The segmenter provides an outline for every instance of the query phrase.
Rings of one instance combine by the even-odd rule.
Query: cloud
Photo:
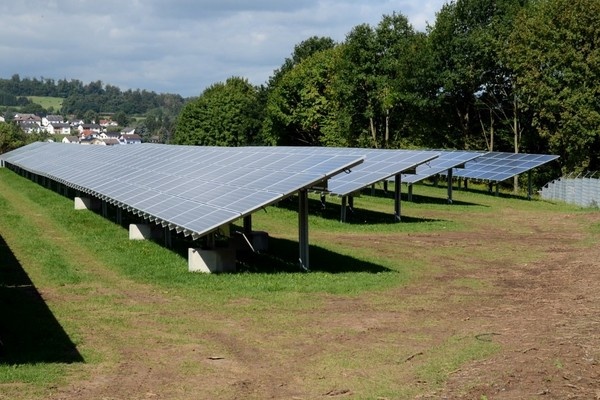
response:
[[[328,36],[341,43],[354,26],[363,23],[376,25],[384,14],[403,13],[417,29],[424,30],[427,22],[432,23],[444,0],[399,0],[394,1],[310,0],[283,1],[257,0],[243,2],[236,0],[132,0],[128,1],[106,0],[24,0],[19,2],[4,2],[0,7],[0,78],[10,78],[14,73],[24,77],[41,77],[57,79],[79,79],[86,83],[97,80],[126,89],[144,89],[159,92],[178,93],[186,97],[200,94],[206,87],[232,76],[243,76],[255,84],[263,84],[292,52],[295,45],[312,36]]]

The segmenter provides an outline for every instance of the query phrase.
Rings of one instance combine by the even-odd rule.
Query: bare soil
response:
[[[381,346],[393,346],[395,342],[410,343],[411,339],[426,333],[430,343],[442,343],[451,335],[475,335],[478,340],[499,343],[500,350],[487,358],[462,365],[441,386],[415,381],[414,375],[394,375],[395,367],[388,370],[389,377],[409,386],[424,385],[420,399],[600,399],[600,246],[597,238],[582,229],[581,217],[600,223],[600,214],[544,214],[544,218],[523,220],[521,214],[506,210],[496,217],[504,222],[498,227],[491,221],[482,221],[474,231],[433,234],[386,235],[376,238],[352,234],[327,237],[322,234],[316,239],[345,242],[350,246],[375,248],[390,256],[422,258],[432,249],[448,249],[445,257],[436,256],[439,272],[421,276],[406,286],[358,296],[317,295],[319,301],[314,309],[303,311],[286,331],[278,322],[270,329],[268,320],[257,321],[251,314],[225,318],[218,310],[199,307],[173,294],[161,292],[151,287],[105,275],[104,282],[115,283],[96,290],[119,296],[124,305],[151,306],[153,312],[125,313],[128,323],[127,338],[120,337],[124,332],[108,332],[99,327],[88,327],[83,341],[111,360],[89,364],[85,380],[78,375],[66,384],[52,389],[47,397],[54,400],[89,399],[155,399],[222,398],[226,399],[401,398],[366,394],[355,386],[356,381],[377,379],[386,366],[366,366],[352,376],[326,377],[327,369],[313,369],[315,361],[340,352],[351,352],[369,345],[375,351]],[[396,362],[408,368],[430,349],[415,341],[415,347],[408,353],[398,354]],[[41,292],[44,297],[53,301],[77,301],[77,295],[54,292]],[[192,325],[204,320],[207,328],[197,332],[185,330],[186,320]],[[252,299],[239,299],[228,308],[252,306]],[[489,258],[474,257],[469,250],[474,246]],[[273,310],[274,319],[288,311]],[[484,289],[474,289],[467,282],[479,285]],[[512,224],[519,229],[505,229]],[[434,321],[425,326],[423,320]]]

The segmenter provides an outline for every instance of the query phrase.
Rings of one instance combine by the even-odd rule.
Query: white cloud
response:
[[[399,13],[405,14],[416,29],[424,30],[427,22],[434,24],[436,12],[440,10],[445,0],[374,0],[370,1],[334,0],[298,0],[294,1],[258,0],[243,2],[236,0],[140,0],[128,1],[106,0],[26,0],[18,2],[4,2],[0,7],[0,77],[9,78],[16,73],[23,77],[36,77],[78,79],[85,83],[98,80],[127,89],[141,89],[195,96],[212,84],[234,76],[246,77],[254,84],[263,84],[292,52],[295,45],[312,36],[328,36],[339,42],[358,24],[365,23],[376,25],[384,14]]]

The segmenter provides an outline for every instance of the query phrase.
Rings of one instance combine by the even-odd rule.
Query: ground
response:
[[[54,400],[180,399],[193,398],[256,399],[401,398],[444,399],[600,399],[600,249],[594,235],[582,228],[600,225],[600,213],[557,213],[527,214],[507,208],[491,219],[474,222],[472,229],[448,232],[374,235],[353,233],[333,235],[318,231],[311,239],[342,242],[356,249],[369,248],[392,257],[435,258],[438,269],[411,280],[409,284],[353,296],[315,294],[315,307],[271,306],[246,298],[227,299],[225,314],[217,308],[200,306],[179,295],[121,277],[80,250],[73,250],[103,282],[82,292],[38,288],[46,302],[70,302],[76,314],[66,318],[76,320],[78,307],[89,312],[86,298],[92,294],[121,304],[123,311],[107,316],[99,306],[97,319],[123,319],[123,328],[115,331],[101,324],[84,328],[84,345],[96,349],[100,361],[87,363],[85,375],[74,368],[73,378],[46,391],[43,398]],[[497,345],[496,350],[462,363],[435,383],[417,372],[424,359],[444,350],[448,340]],[[403,387],[413,388],[405,392],[394,390]],[[383,389],[370,394],[372,388]]]

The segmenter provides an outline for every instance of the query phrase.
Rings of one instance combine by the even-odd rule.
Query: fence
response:
[[[574,176],[573,174],[561,177],[545,185],[540,192],[541,198],[548,200],[557,200],[572,204],[578,205],[584,207],[600,207],[600,175],[596,172]]]

